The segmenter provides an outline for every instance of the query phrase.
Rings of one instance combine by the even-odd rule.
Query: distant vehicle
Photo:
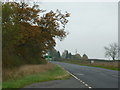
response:
[[[47,56],[44,56],[46,60],[51,61],[52,60],[52,56],[45,55]]]

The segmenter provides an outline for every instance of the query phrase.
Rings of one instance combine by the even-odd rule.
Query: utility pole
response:
[[[77,48],[75,51],[75,54],[77,54]]]

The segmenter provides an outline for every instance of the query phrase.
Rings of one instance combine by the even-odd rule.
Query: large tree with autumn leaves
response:
[[[63,14],[58,10],[56,10],[56,12],[51,11],[47,12],[45,10],[39,9],[39,7],[38,5],[34,5],[31,7],[29,6],[25,3],[21,2],[21,3],[12,2],[2,3],[2,31],[3,29],[2,35],[3,61],[3,68],[6,67],[19,66],[25,64],[32,64],[41,63],[45,62],[43,55],[51,48],[52,48],[56,45],[55,38],[59,38],[61,41],[67,34],[64,30],[66,25],[68,21],[69,20],[65,19],[69,17],[69,13],[67,13],[67,12]]]

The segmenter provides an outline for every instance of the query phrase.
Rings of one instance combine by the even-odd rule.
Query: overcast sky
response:
[[[67,12],[71,13],[71,17],[69,18],[69,22],[66,26],[66,27],[65,31],[69,32],[69,34],[62,42],[58,40],[55,48],[61,52],[61,53],[65,50],[67,50],[73,54],[75,54],[75,50],[77,49],[77,52],[81,54],[79,55],[87,54],[89,58],[105,58],[104,55],[105,49],[104,51],[104,46],[108,46],[109,44],[114,42],[118,42],[118,3],[116,2],[43,2],[39,5],[42,9],[46,9],[47,11],[59,9],[60,10],[63,12],[67,11]]]

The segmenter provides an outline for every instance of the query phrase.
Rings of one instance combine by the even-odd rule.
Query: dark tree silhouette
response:
[[[113,43],[111,44],[107,47],[105,46],[104,48],[106,52],[105,53],[105,57],[111,57],[114,61],[117,57],[118,59],[118,53],[120,49],[119,48],[117,43]]]

